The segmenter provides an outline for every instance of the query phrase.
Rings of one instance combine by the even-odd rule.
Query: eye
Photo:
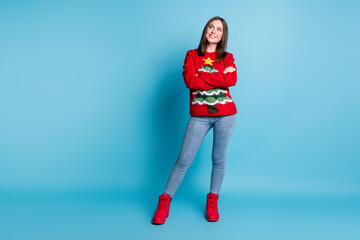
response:
[[[218,29],[219,32],[222,32],[222,29]]]

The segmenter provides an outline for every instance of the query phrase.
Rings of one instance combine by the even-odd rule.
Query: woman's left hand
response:
[[[224,73],[224,74],[228,72],[232,72],[236,71],[236,68],[235,68],[231,66],[230,66],[226,68],[223,73]]]

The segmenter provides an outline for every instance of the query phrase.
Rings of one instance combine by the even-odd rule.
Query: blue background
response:
[[[122,237],[152,238],[204,236],[215,238],[238,235],[246,239],[328,239],[349,234],[346,239],[359,239],[354,227],[360,223],[360,112],[359,84],[360,76],[360,3],[355,1],[140,1],[0,1],[0,169],[1,233],[7,239],[114,239]],[[211,17],[219,15],[225,19],[229,27],[228,51],[233,53],[238,73],[238,83],[229,89],[238,109],[237,120],[228,148],[227,167],[219,204],[221,219],[218,223],[207,223],[202,216],[210,181],[211,165],[212,131],[208,133],[195,159],[174,197],[169,218],[164,226],[152,226],[150,222],[160,195],[178,155],[189,117],[189,93],[182,79],[182,67],[186,51],[197,47],[205,24]]]

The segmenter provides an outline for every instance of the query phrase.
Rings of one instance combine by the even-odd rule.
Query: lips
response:
[[[212,35],[210,35],[210,38],[218,38],[216,36]]]

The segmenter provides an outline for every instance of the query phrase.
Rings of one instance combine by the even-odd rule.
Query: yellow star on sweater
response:
[[[207,59],[202,59],[206,62],[203,64],[208,64],[212,66],[213,66],[212,62],[215,62],[215,60],[211,60],[209,56]]]

